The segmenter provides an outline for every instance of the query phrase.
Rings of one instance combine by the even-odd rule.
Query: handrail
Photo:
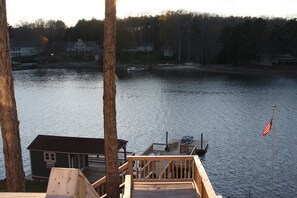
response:
[[[96,191],[99,195],[101,197],[106,197],[106,188],[105,190],[106,182],[106,176],[105,176],[93,183],[92,182],[92,186]],[[121,180],[119,188],[122,189],[124,188],[125,176],[127,174],[128,166],[128,162],[125,163],[119,167],[118,171],[121,178]]]
[[[131,175],[126,175],[125,178],[125,185],[124,194],[123,198],[131,198],[132,194],[133,179],[132,179]]]
[[[195,168],[194,180],[195,184],[199,190],[200,196],[202,198],[210,198],[221,197],[219,196],[221,195],[217,196],[211,184],[207,174],[198,156],[194,156]]]

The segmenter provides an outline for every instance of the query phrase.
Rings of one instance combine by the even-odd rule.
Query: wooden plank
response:
[[[46,193],[18,193],[6,192],[2,193],[1,191],[0,195],[0,198],[44,198],[46,197]]]
[[[202,198],[206,197],[209,198],[216,197],[215,191],[214,190],[212,186],[204,168],[200,160],[197,156],[194,156],[194,160],[196,165],[196,169],[197,173],[195,175],[194,181],[195,181],[197,186],[198,186],[200,194]],[[197,177],[199,178],[196,178]]]
[[[135,182],[133,186],[133,189],[136,190],[157,190],[174,189],[193,189],[193,185],[192,182]]]
[[[193,190],[195,189],[179,189],[177,190],[160,190],[156,191],[138,190],[133,190],[133,198],[162,198],[167,198],[171,197],[180,198],[197,198],[199,197],[195,191]]]
[[[52,168],[50,176],[46,195],[50,197],[51,196],[58,196],[63,197],[61,196],[70,197],[82,197],[95,198],[99,198],[99,196],[85,177],[81,172],[79,169],[59,168]]]
[[[78,170],[79,169],[69,169],[67,170],[63,168],[52,168],[48,185],[47,191],[47,195],[65,195],[74,197],[75,195],[75,189],[77,188]]]
[[[132,194],[132,184],[133,186],[132,181],[131,175],[126,175],[125,178],[125,182],[124,197],[122,198],[131,198]]]

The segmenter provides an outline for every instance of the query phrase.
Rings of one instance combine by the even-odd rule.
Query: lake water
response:
[[[187,72],[180,74],[172,72],[144,72],[118,76],[117,85],[117,123],[118,137],[129,140],[128,151],[140,152],[152,143],[165,141],[165,132],[169,131],[169,138],[180,138],[184,135],[192,135],[196,138],[200,139],[200,133],[204,133],[204,138],[209,141],[209,150],[203,159],[203,163],[216,192],[226,197],[248,197],[250,192],[250,197],[272,197],[272,133],[275,134],[275,194],[279,197],[297,197],[297,137],[296,133],[297,125],[297,79],[284,77],[204,74]],[[30,174],[30,162],[27,147],[38,134],[93,137],[103,137],[103,78],[101,73],[93,70],[31,70],[31,71],[14,71],[16,97],[20,123],[20,129],[25,173]],[[260,136],[265,125],[270,119],[274,103],[278,109],[276,113],[273,128],[273,132],[264,138]],[[0,179],[5,177],[3,155],[1,151],[0,158]],[[2,140],[0,146],[2,152]]]

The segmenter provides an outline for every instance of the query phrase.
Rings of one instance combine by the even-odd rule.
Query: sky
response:
[[[124,18],[130,16],[153,15],[160,14],[165,11],[170,10],[186,10],[195,12],[216,14],[226,16],[251,16],[282,17],[290,18],[297,17],[297,0],[117,0],[117,17]],[[23,22],[33,22],[37,19],[51,20],[63,20],[67,26],[74,26],[79,19],[84,19],[89,20],[93,18],[102,20],[104,17],[104,0],[6,0],[7,13],[8,23],[14,26]]]

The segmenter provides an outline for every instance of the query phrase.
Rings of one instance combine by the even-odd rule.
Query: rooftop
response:
[[[103,155],[104,153],[104,139],[94,138],[74,137],[58,136],[42,135],[38,135],[28,147],[27,149],[31,150],[50,151],[60,152],[73,153],[88,154]],[[125,147],[128,141],[124,140],[118,139],[118,150],[119,150],[124,147]]]

